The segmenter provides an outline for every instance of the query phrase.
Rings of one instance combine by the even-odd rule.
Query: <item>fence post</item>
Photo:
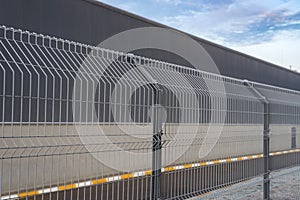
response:
[[[292,127],[291,132],[291,149],[295,149],[297,147],[296,138],[297,133],[296,132],[296,127]]]
[[[263,144],[263,148],[264,166],[264,175],[263,194],[263,199],[265,200],[269,200],[270,198],[270,185],[269,172],[270,174],[269,167],[269,149],[270,151],[269,144],[270,140],[269,133],[270,132],[269,125],[269,104],[268,102],[264,102],[264,129]]]
[[[263,199],[265,200],[269,200],[270,198],[270,182],[269,173],[270,175],[269,162],[270,140],[269,131],[270,133],[269,124],[269,102],[266,97],[261,94],[256,88],[254,88],[253,84],[246,80],[244,80],[244,83],[249,89],[258,99],[263,105],[263,117],[264,115],[263,124],[263,159],[264,167],[263,165],[264,170],[263,181]]]
[[[161,152],[162,146],[162,115],[161,111],[162,95],[162,91],[158,84],[157,84],[155,85],[154,86],[154,94],[153,98],[154,98],[152,109],[152,115],[153,131],[153,135],[152,156],[152,185],[151,192],[152,200],[156,200],[161,199],[161,179],[162,157],[162,150]]]

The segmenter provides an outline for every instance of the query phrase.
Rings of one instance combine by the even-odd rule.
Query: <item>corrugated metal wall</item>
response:
[[[25,0],[0,1],[0,24],[13,27],[45,34],[89,44],[96,45],[107,38],[120,32],[134,28],[150,26],[164,26],[159,24],[104,5],[87,0]],[[300,90],[300,75],[298,74],[271,64],[228,49],[204,40],[194,37],[207,51],[213,59],[222,75],[251,80],[292,89]],[[181,58],[170,53],[162,52],[155,50],[143,50],[145,51],[134,52],[146,56],[169,62],[184,65],[189,65],[186,61]]]

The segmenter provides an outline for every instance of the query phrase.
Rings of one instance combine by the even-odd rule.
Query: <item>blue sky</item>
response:
[[[292,69],[300,71],[300,0],[100,0],[100,1],[156,21],[181,30],[211,41],[257,57],[282,66],[288,68],[292,65]]]

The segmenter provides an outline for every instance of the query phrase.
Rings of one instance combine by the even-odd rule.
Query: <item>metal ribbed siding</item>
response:
[[[151,21],[105,5],[92,0],[66,0],[62,1],[58,0],[46,1],[29,0],[25,2],[23,1],[12,0],[10,1],[2,1],[0,8],[0,24],[14,27],[54,36],[93,45],[96,45],[107,38],[113,35],[126,30],[141,27],[153,26],[164,27],[163,25]],[[292,89],[300,90],[300,75],[290,71],[271,64],[222,47],[198,38],[192,37],[199,41],[208,52],[220,70],[221,74],[242,79],[246,79]],[[171,54],[154,51],[141,51],[140,55],[187,66],[187,62]]]

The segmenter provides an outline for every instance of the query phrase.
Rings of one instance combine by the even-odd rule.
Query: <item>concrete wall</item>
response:
[[[108,162],[125,170],[125,172],[134,172],[151,169],[152,159],[152,127],[145,124],[142,128],[144,132],[135,128],[131,125],[103,125],[99,127],[92,125],[69,126],[63,125],[21,125],[6,125],[0,127],[0,134],[5,136],[0,142],[1,149],[0,150],[2,170],[2,194],[12,191],[17,191],[18,187],[22,191],[27,189],[40,188],[43,186],[55,186],[67,183],[75,183],[79,181],[120,174],[125,173],[104,164],[103,161]],[[199,151],[204,145],[204,139],[209,126],[202,126],[186,125],[182,124],[180,127],[177,125],[166,125],[163,137],[163,147],[162,152],[163,166],[174,165],[249,155],[258,154],[262,153],[262,125],[224,125],[220,136],[213,148],[207,156],[203,158],[199,158]],[[271,125],[271,151],[285,150],[291,148],[291,140],[290,129],[293,125]],[[207,141],[211,142],[217,134],[212,133]],[[195,137],[189,145],[189,139],[192,133],[195,133]],[[298,133],[297,138],[297,148],[300,148],[300,138]],[[124,150],[132,153],[130,154],[124,154],[119,150]],[[84,131],[84,135],[79,136],[79,131]],[[113,145],[108,145],[107,140],[110,140]],[[103,160],[100,163],[94,156]],[[104,131],[106,138],[99,132]],[[297,130],[300,130],[300,126],[296,126]],[[208,148],[211,143],[207,143],[206,146]],[[124,132],[130,133],[130,137]],[[84,142],[88,146],[83,146]]]

